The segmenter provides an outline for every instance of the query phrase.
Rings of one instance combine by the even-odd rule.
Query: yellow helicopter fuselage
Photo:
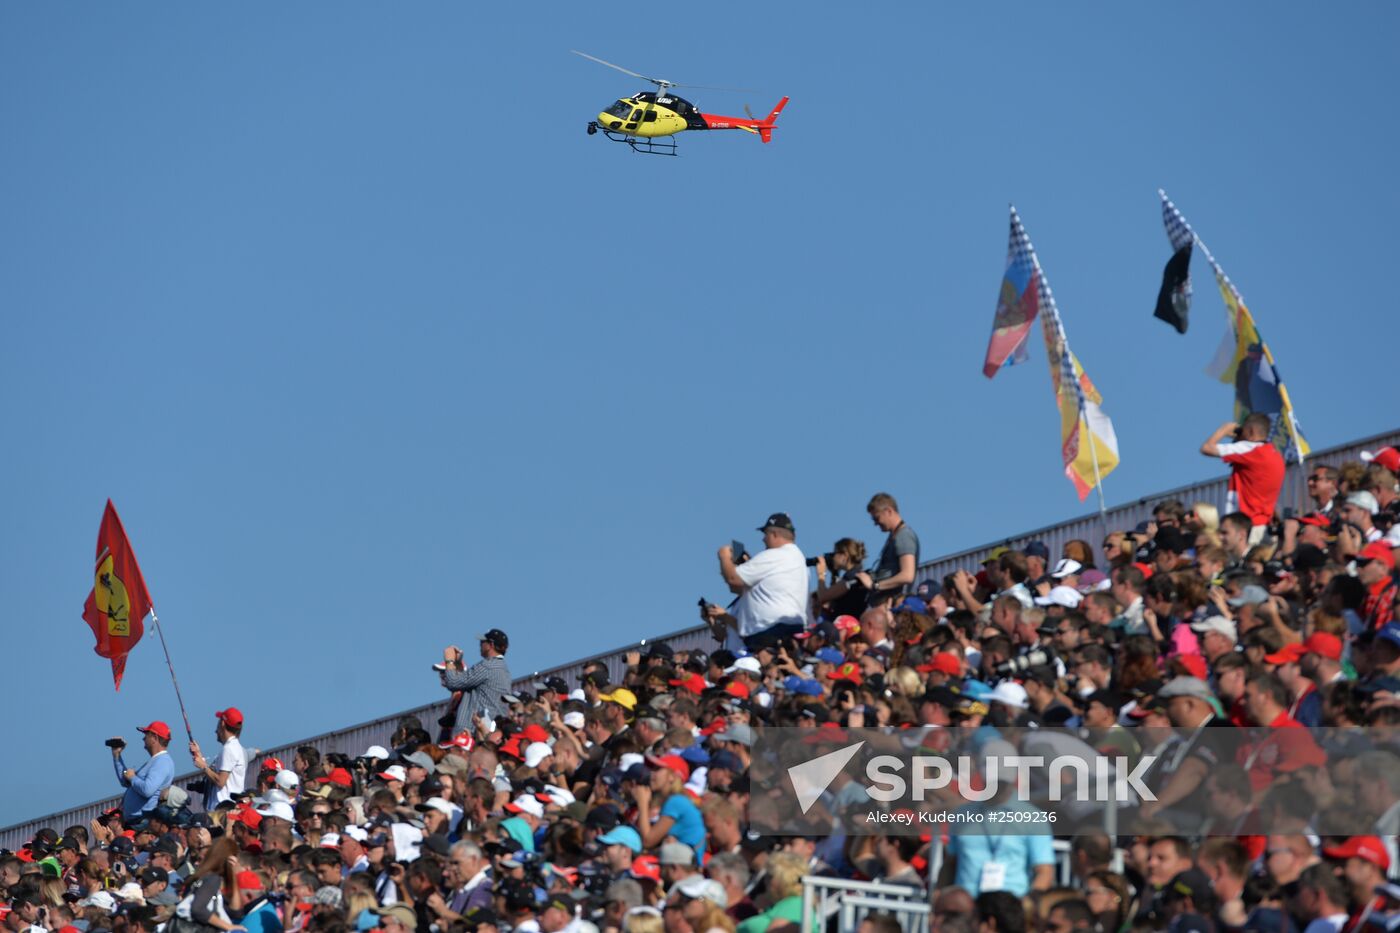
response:
[[[669,136],[687,129],[687,120],[674,111],[662,104],[628,98],[623,98],[607,109],[598,114],[597,123],[600,128],[626,135],[647,138]]]

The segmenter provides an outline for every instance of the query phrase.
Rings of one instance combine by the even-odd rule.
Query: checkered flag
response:
[[[1170,324],[1181,334],[1186,334],[1192,290],[1189,274],[1189,265],[1195,237],[1188,223],[1163,191],[1158,189],[1162,200],[1163,222],[1173,253],[1164,270],[1163,278],[1153,316]]]

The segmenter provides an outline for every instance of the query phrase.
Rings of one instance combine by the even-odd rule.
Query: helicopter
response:
[[[610,140],[628,144],[633,151],[650,154],[677,155],[675,135],[683,131],[733,129],[742,130],[759,136],[763,143],[770,143],[777,118],[790,99],[784,95],[764,120],[758,120],[746,105],[747,119],[701,112],[693,104],[672,93],[670,89],[680,87],[712,90],[739,91],[735,89],[681,84],[640,74],[580,51],[570,50],[577,55],[656,85],[657,91],[644,91],[618,100],[587,124],[587,135],[594,135],[600,131]]]

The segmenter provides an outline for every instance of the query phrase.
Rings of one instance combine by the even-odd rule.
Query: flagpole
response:
[[[161,642],[174,688],[188,738],[193,741],[192,731],[180,691],[168,648],[158,617],[153,606],[151,612],[153,623]]]

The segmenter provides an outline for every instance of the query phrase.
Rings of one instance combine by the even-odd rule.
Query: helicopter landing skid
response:
[[[589,131],[590,136],[596,131],[601,131],[609,140],[628,144],[634,152],[672,156],[678,156],[677,143],[674,137],[647,138],[631,136],[590,124]]]

